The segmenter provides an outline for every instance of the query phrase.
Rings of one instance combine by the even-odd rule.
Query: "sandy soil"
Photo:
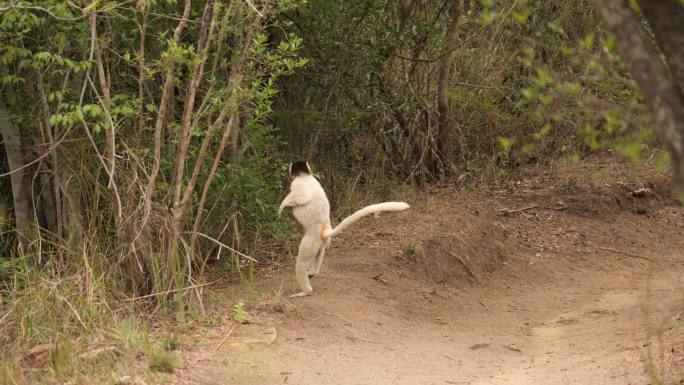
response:
[[[314,295],[305,298],[262,301],[248,307],[250,324],[225,323],[193,348],[183,351],[184,367],[175,374],[177,384],[471,384],[627,384],[684,383],[684,231],[684,208],[677,206],[667,180],[648,170],[629,176],[622,165],[598,164],[577,170],[530,171],[507,183],[466,192],[451,188],[442,188],[413,198],[411,210],[369,219],[333,240],[320,276],[314,279]],[[291,267],[257,280],[260,293],[297,291]]]

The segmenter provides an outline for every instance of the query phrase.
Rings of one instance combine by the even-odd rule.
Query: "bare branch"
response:
[[[184,233],[197,235],[214,242],[215,243],[221,247],[225,248],[249,260],[254,262],[258,262],[257,260],[252,257],[240,252],[229,246],[228,246],[221,242],[205,234],[198,232],[192,231],[194,232],[184,232]]]
[[[162,139],[162,130],[166,123],[166,119],[168,111],[168,106],[171,94],[175,69],[175,62],[171,61],[168,65],[165,74],[165,81],[162,90],[162,94],[158,110],[157,120],[155,124],[154,143],[154,156],[152,172],[150,174],[145,195],[149,200],[160,168]],[[182,33],[187,23],[191,8],[191,0],[186,0],[182,18],[174,31],[173,42],[178,43]]]
[[[16,4],[12,4],[0,8],[0,12],[4,12],[9,10],[16,9],[31,11],[35,11],[45,13],[49,16],[55,19],[62,21],[77,21],[83,19],[89,15],[85,14],[78,17],[72,18],[66,18],[58,16],[48,9],[43,7],[35,6],[28,6]]]
[[[91,43],[97,68],[98,76],[102,90],[103,98],[103,108],[109,120],[110,125],[110,129],[105,131],[107,142],[106,146],[105,157],[109,163],[109,174],[110,178],[108,187],[111,188],[115,174],[116,157],[115,148],[115,126],[111,116],[111,102],[110,89],[104,67],[99,47],[97,31],[97,18],[96,13],[91,11],[90,13]]]
[[[182,211],[184,206],[181,203],[181,196],[183,184],[183,177],[185,166],[185,162],[191,139],[190,134],[190,130],[197,92],[204,75],[203,71],[206,60],[205,54],[210,26],[213,24],[214,15],[213,11],[213,0],[209,0],[206,4],[202,20],[202,26],[199,34],[197,46],[197,52],[200,62],[196,66],[187,88],[179,141],[179,148],[177,152],[175,170],[173,182],[175,188],[173,202],[173,208]],[[188,184],[186,191],[186,197],[192,193],[196,179],[195,177],[192,184]],[[204,161],[201,154],[198,162]]]
[[[264,16],[255,6],[250,0],[245,0],[245,1],[259,16],[259,17],[263,18]]]
[[[6,173],[0,174],[0,178],[12,175],[13,174],[30,166],[39,162],[47,156],[62,143],[64,139],[70,130],[67,130],[57,142],[56,142],[41,155],[35,159],[31,161]]]

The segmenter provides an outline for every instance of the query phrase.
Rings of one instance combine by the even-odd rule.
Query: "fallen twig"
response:
[[[220,281],[220,279],[210,282],[201,284],[197,284],[192,286],[160,292],[137,297],[124,299],[124,301],[133,301],[141,299],[153,297],[176,292],[184,290],[189,290],[210,285]]]
[[[115,346],[111,346],[107,347],[103,347],[94,349],[83,353],[78,356],[79,358],[87,360],[92,359],[98,357],[104,353],[115,352],[119,351],[118,350]]]
[[[478,283],[479,283],[479,279],[478,278],[473,272],[470,268],[465,262],[462,257],[452,252],[450,252],[451,255],[459,261],[469,275]]]
[[[373,279],[378,281],[386,285],[387,281],[380,277],[385,273],[380,273],[373,277]]]
[[[216,351],[217,349],[218,351],[223,344],[232,334],[237,327],[239,325],[234,325],[230,331],[224,337],[216,347]]]
[[[600,250],[604,250],[622,254],[635,258],[642,259],[650,261],[651,259],[643,256],[637,255],[628,251],[615,249],[606,247],[599,247]]]
[[[273,330],[272,337],[269,341],[266,342],[269,346],[274,342],[277,337],[277,331],[274,326],[272,329]]]
[[[538,208],[540,206],[535,204],[536,205],[533,205],[525,207],[519,209],[511,210],[507,210],[505,209],[500,211],[499,215],[503,216],[508,215],[519,212],[523,212],[534,208]]]

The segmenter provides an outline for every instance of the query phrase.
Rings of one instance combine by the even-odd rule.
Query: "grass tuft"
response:
[[[150,364],[149,366],[151,370],[159,372],[168,373],[173,373],[173,372],[177,366],[177,360],[173,354],[163,350],[159,349],[160,350],[153,350],[149,356]]]

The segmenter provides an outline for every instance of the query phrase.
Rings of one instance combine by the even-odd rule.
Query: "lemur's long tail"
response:
[[[338,234],[351,224],[355,222],[363,217],[374,213],[386,211],[401,211],[409,208],[410,206],[404,202],[385,202],[367,206],[357,211],[342,221],[333,229],[324,229],[321,234],[323,238],[328,238]]]

